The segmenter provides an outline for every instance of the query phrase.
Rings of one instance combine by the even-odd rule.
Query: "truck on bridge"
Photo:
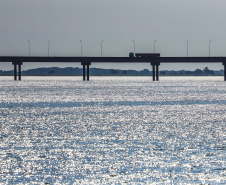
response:
[[[160,57],[160,53],[135,53],[135,57]],[[132,52],[130,52],[129,55],[129,57],[134,57],[134,53]]]

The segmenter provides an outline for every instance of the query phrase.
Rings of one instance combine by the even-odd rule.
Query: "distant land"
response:
[[[26,70],[22,71],[22,75],[25,76],[81,76],[83,73],[82,68],[74,67],[76,68],[70,67],[62,68],[54,67],[51,67],[47,68],[39,68]],[[110,69],[94,68],[90,68],[90,75],[93,76],[151,76],[153,72],[146,69],[140,71],[134,70],[130,70]],[[171,70],[161,70],[160,73],[161,76],[223,76],[224,72],[224,70],[211,70],[207,67],[206,66],[203,70],[199,69],[197,69],[193,71],[181,70],[177,71]],[[3,76],[12,76],[13,74],[13,70],[8,71],[4,71],[0,70],[0,75]]]

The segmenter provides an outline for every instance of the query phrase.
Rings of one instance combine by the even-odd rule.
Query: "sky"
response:
[[[108,56],[119,57],[128,56],[129,52],[133,52],[135,42],[135,52],[154,52],[154,42],[155,44],[155,52],[161,53],[161,56],[167,57],[174,56],[187,56],[187,45],[188,47],[188,56],[209,56],[209,47],[211,56],[226,56],[226,25],[225,23],[226,13],[225,9],[226,5],[226,0],[120,0],[0,0],[0,56],[29,56],[29,42],[30,44],[30,56],[48,56],[48,43],[49,45],[49,56],[81,56],[81,42],[82,46],[83,56],[101,56],[101,41],[102,43],[102,56]],[[202,69],[207,66],[211,69],[218,70],[223,68],[222,64],[183,64],[161,64],[160,70],[174,70],[184,69],[189,70]],[[151,70],[151,65],[147,64],[96,64],[92,63],[91,67],[113,68],[120,69],[147,69]],[[61,67],[81,67],[81,64],[60,64],[26,63],[21,68],[25,69],[54,66]],[[12,63],[0,63],[0,70],[13,70]]]

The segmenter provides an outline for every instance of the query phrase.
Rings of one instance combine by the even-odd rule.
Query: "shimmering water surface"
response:
[[[83,82],[80,77],[23,77],[22,81],[13,81],[13,77],[0,77],[0,184],[8,184],[90,184],[201,184],[226,184],[226,167],[225,163],[226,155],[225,133],[226,119],[226,84],[221,77],[161,77],[160,82],[152,82],[151,77],[91,77],[91,81]]]

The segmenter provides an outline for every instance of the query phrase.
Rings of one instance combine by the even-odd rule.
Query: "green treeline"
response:
[[[47,68],[40,68],[25,70],[22,71],[22,75],[33,76],[81,76],[83,73],[82,68],[74,67],[76,68],[70,67],[62,68],[54,67],[51,67]],[[148,76],[152,75],[152,71],[148,70],[149,69],[144,69],[140,71],[134,70],[130,70],[110,69],[94,68],[90,68],[90,75],[95,76]],[[193,70],[195,71],[181,70],[177,71],[171,70],[160,70],[160,76],[221,76],[224,74],[224,70],[211,70],[207,67],[206,66],[203,70],[199,69]],[[3,76],[9,76],[13,75],[13,70],[8,71],[4,71],[0,70],[0,75]]]

